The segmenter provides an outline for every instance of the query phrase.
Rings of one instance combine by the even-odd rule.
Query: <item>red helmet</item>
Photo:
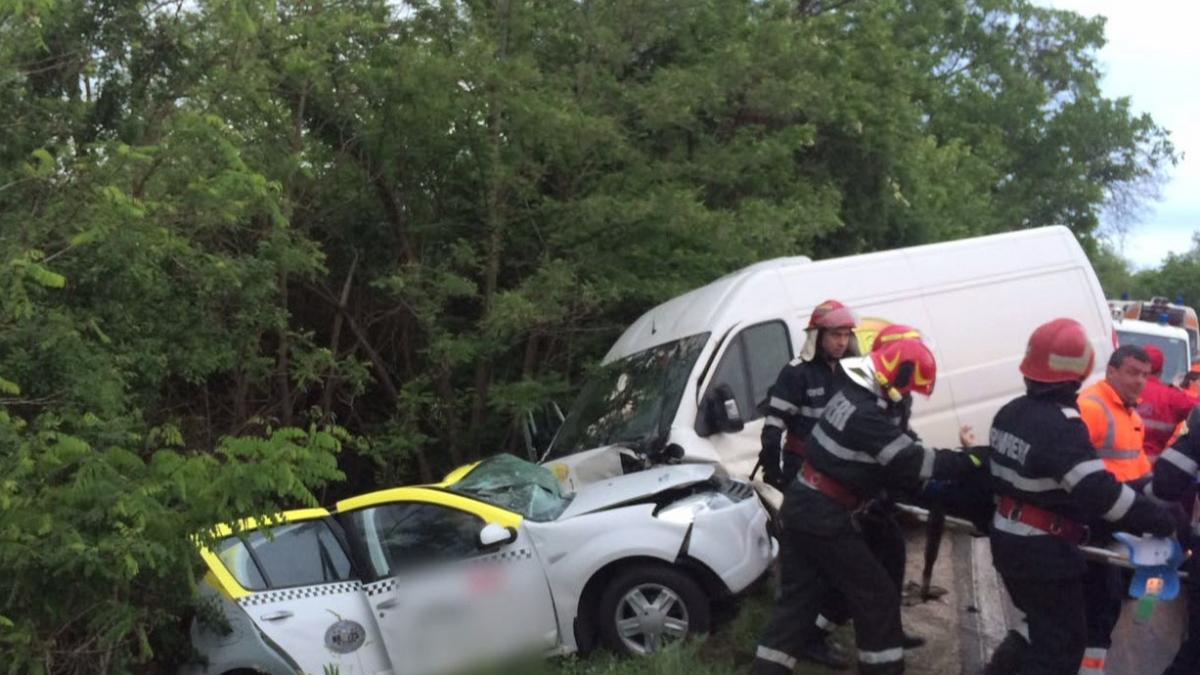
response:
[[[886,344],[900,340],[909,339],[915,339],[920,340],[922,337],[921,333],[915,328],[907,325],[894,323],[881,328],[875,337],[871,347],[872,352],[877,350]]]
[[[855,316],[845,305],[838,301],[830,299],[821,303],[813,310],[807,329],[814,329],[854,328],[856,324]]]
[[[1157,347],[1153,345],[1146,345],[1142,348],[1150,358],[1151,374],[1157,375],[1161,373],[1164,363],[1164,356],[1161,350]]]
[[[1067,318],[1058,318],[1040,326],[1031,334],[1024,359],[1020,365],[1020,372],[1030,380],[1046,383],[1082,381],[1088,377],[1094,366],[1095,354],[1084,329],[1077,321]]]
[[[893,401],[899,401],[906,393],[915,392],[928,396],[932,394],[936,379],[936,361],[931,350],[919,337],[919,332],[908,326],[894,325],[886,328],[877,336],[870,356],[875,367],[877,380]]]

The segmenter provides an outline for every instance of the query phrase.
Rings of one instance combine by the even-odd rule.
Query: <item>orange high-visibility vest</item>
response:
[[[1127,407],[1113,388],[1106,381],[1102,380],[1081,392],[1078,398],[1081,416],[1088,428],[1091,441],[1107,470],[1123,483],[1143,477],[1151,471],[1151,464],[1143,450],[1144,438],[1144,425],[1135,408]]]

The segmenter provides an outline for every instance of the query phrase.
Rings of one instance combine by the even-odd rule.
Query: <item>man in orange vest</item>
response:
[[[1194,396],[1200,397],[1200,360],[1192,364],[1189,372],[1184,377],[1183,381],[1180,386],[1186,392]]]
[[[1144,451],[1144,424],[1135,407],[1151,373],[1151,358],[1141,347],[1126,344],[1114,351],[1107,365],[1105,378],[1080,392],[1078,402],[1081,416],[1089,432],[1090,439],[1105,467],[1118,481],[1128,484],[1139,494],[1150,476],[1151,464]],[[1079,671],[1080,675],[1104,675],[1107,651],[1111,644],[1111,633],[1119,618],[1124,592],[1121,574],[1117,568],[1102,563],[1091,562],[1084,577],[1085,598],[1088,609],[1088,645]]]
[[[1191,410],[1198,402],[1195,396],[1175,387],[1163,383],[1160,379],[1164,361],[1163,352],[1153,345],[1148,345],[1143,348],[1151,360],[1151,375],[1147,380],[1141,395],[1137,410],[1144,422],[1145,434],[1143,448],[1148,457],[1153,460],[1162,452],[1180,424],[1186,420]]]

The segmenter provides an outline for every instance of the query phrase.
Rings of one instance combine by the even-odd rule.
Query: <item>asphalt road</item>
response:
[[[948,530],[934,574],[934,583],[950,591],[941,599],[905,608],[903,613],[906,629],[932,638],[929,646],[906,654],[910,672],[976,675],[981,673],[989,655],[1010,628],[1018,626],[1022,616],[1012,605],[992,564],[988,540]],[[1107,675],[1158,675],[1169,664],[1177,649],[1185,626],[1186,600],[1182,597],[1170,602],[1159,602],[1150,620],[1144,623],[1134,622],[1134,601],[1126,601],[1107,660]],[[924,528],[920,526],[908,529],[908,579],[919,580],[923,564]]]

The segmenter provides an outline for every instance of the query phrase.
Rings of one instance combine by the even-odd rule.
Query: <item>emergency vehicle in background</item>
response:
[[[1118,344],[1140,346],[1155,345],[1164,355],[1164,364],[1160,378],[1162,382],[1171,385],[1178,385],[1189,369],[1194,354],[1187,331],[1182,328],[1164,323],[1157,323],[1141,320],[1123,318],[1119,310],[1114,310],[1114,327]]]
[[[1195,310],[1191,307],[1178,303],[1170,303],[1165,297],[1155,296],[1150,301],[1132,300],[1108,300],[1109,307],[1114,311],[1114,319],[1129,319],[1164,324],[1181,328],[1187,333],[1190,353],[1194,358],[1200,356],[1200,321]]]

